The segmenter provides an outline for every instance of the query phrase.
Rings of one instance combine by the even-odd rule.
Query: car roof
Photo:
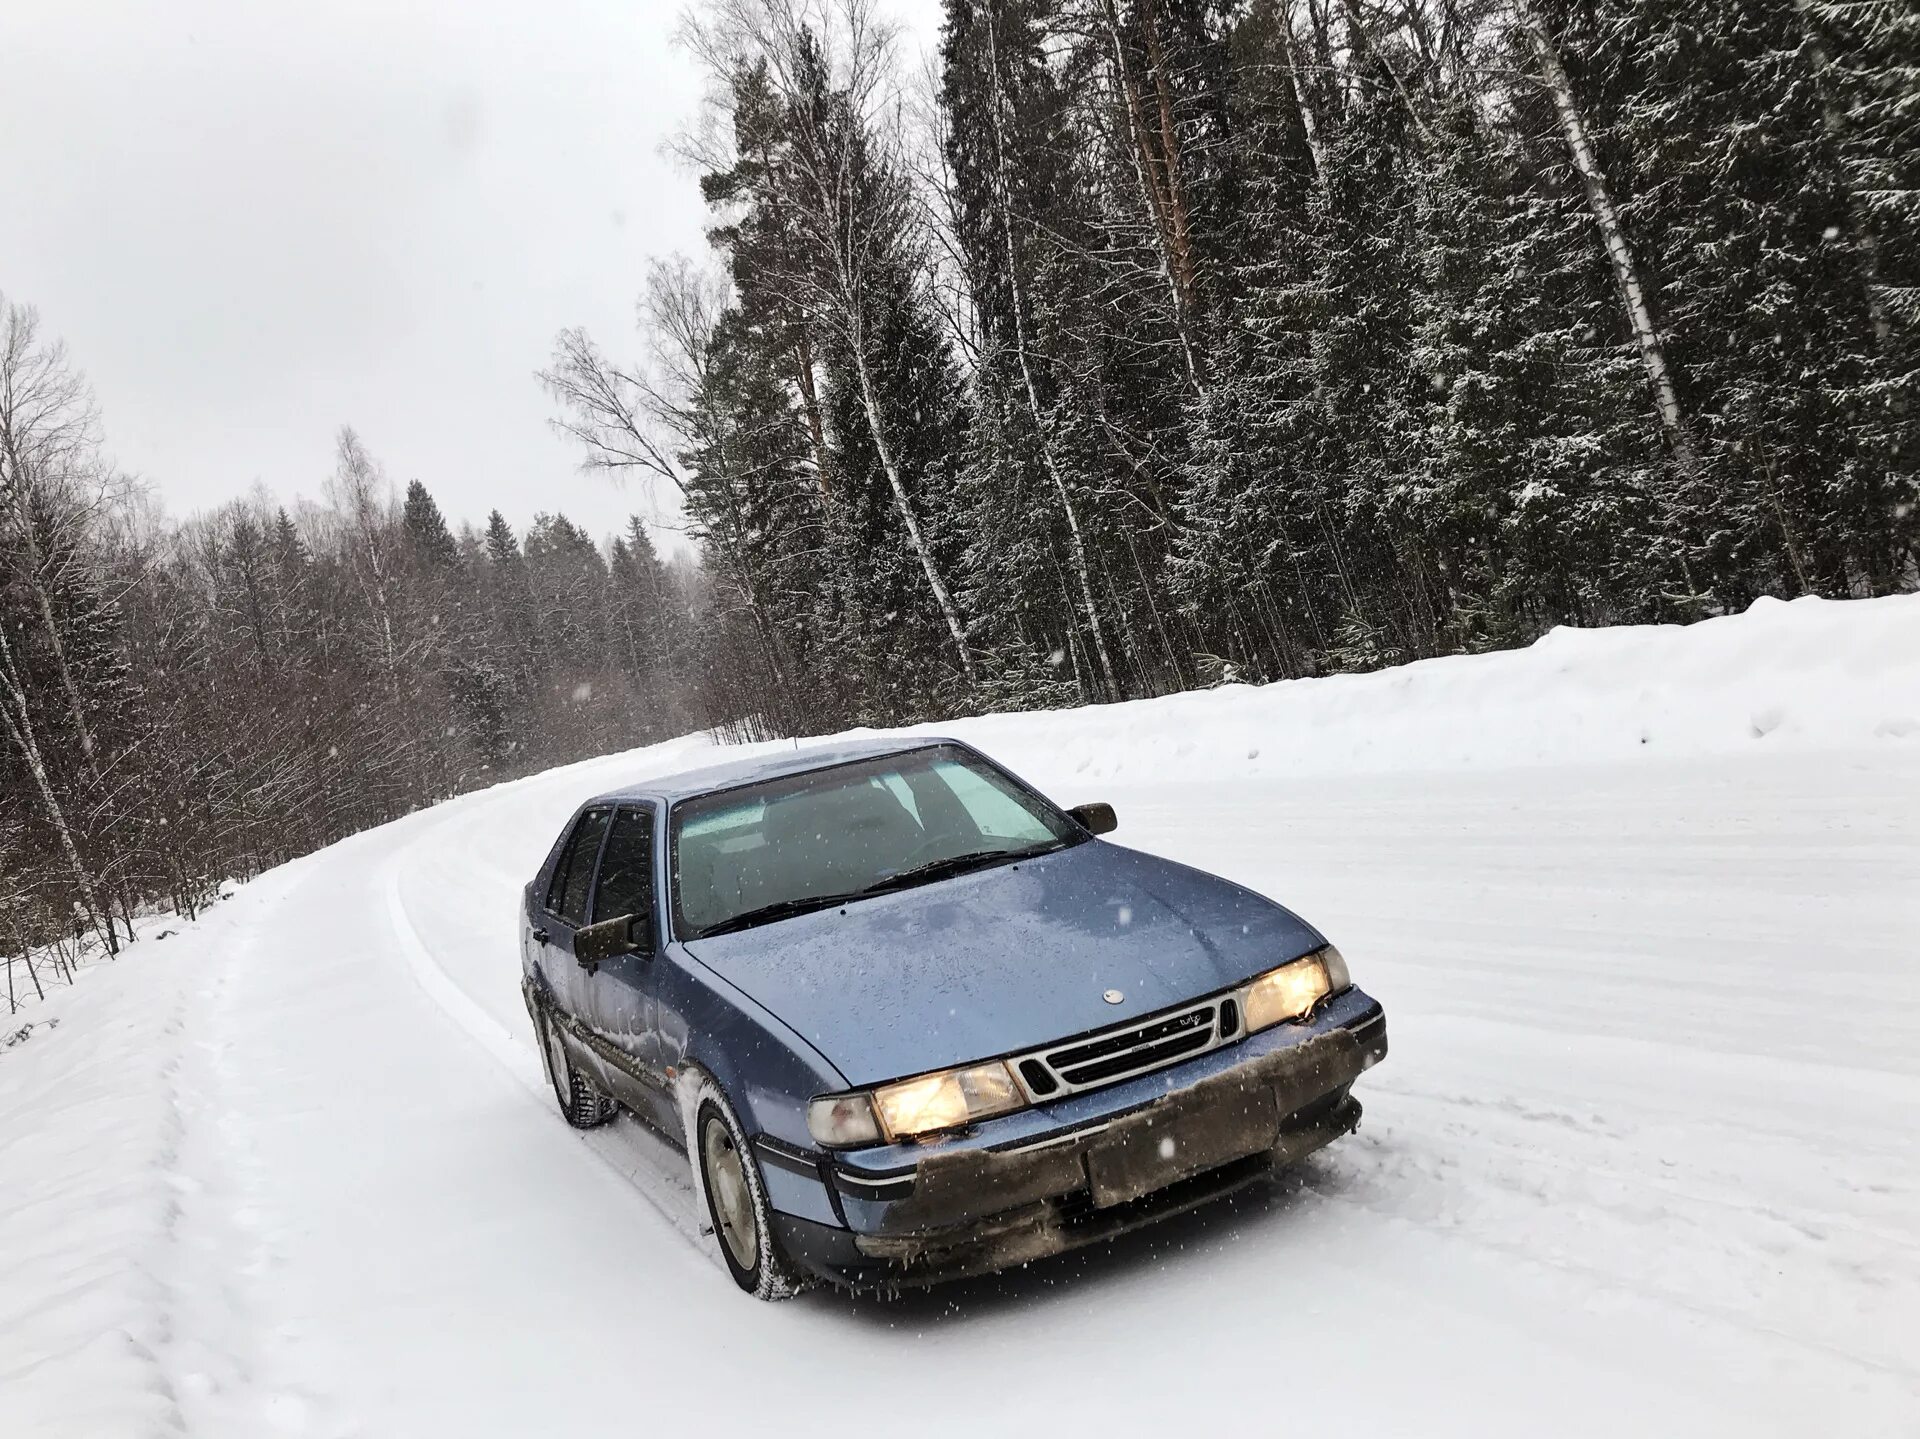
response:
[[[623,800],[661,800],[673,802],[708,793],[854,761],[958,742],[941,736],[914,736],[849,740],[773,750],[732,761],[654,777],[595,797],[590,803],[616,803]]]

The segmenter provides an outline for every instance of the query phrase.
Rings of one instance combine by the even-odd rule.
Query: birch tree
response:
[[[1039,442],[1042,462],[1057,498],[1068,531],[1070,560],[1081,606],[1089,628],[1108,698],[1120,698],[1120,686],[1095,589],[1080,512],[1064,472],[1051,414],[1042,402],[1029,330],[1028,264],[1014,209],[1014,177],[1011,172],[1007,136],[1009,100],[1000,51],[1000,13],[993,0],[984,0],[975,21],[984,37],[988,82],[987,111],[993,161],[988,181],[1004,255],[1011,334],[1009,338],[1027,408]]]
[[[98,419],[86,381],[71,367],[63,343],[41,343],[38,314],[29,307],[9,305],[0,294],[0,502],[4,507],[9,535],[19,557],[16,579],[31,597],[85,764],[97,783],[104,784],[96,740],[53,606],[54,566],[63,562],[61,553],[49,554],[48,537],[70,542],[52,547],[71,556],[71,540],[104,505],[110,488],[98,465]]]
[[[1690,479],[1699,469],[1699,456],[1693,432],[1680,400],[1664,342],[1654,320],[1648,286],[1625,231],[1591,140],[1588,124],[1551,34],[1530,0],[1515,0],[1516,16],[1532,48],[1617,285],[1624,313],[1639,353],[1656,410],[1678,467]]]
[[[25,763],[47,823],[52,827],[78,899],[94,924],[100,928],[110,950],[116,948],[111,916],[101,900],[95,879],[80,852],[70,819],[54,788],[33,716],[27,680],[4,624],[0,622],[0,727]]]
[[[689,41],[717,83],[728,87],[748,69],[763,72],[779,102],[787,141],[779,190],[800,243],[774,280],[813,321],[831,331],[844,348],[861,409],[897,515],[964,674],[971,681],[975,669],[968,631],[925,529],[914,493],[919,477],[908,473],[900,458],[900,428],[908,421],[885,404],[875,335],[883,319],[884,290],[915,269],[909,258],[911,199],[899,152],[899,98],[893,84],[893,35],[876,17],[871,0],[726,0],[688,30]]]

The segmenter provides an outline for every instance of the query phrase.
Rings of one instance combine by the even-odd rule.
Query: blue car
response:
[[[816,1277],[856,1287],[898,1287],[1004,1268],[1107,1237],[1224,1194],[1353,1130],[1361,1112],[1351,1084],[1387,1052],[1382,1006],[1353,985],[1339,951],[1289,910],[1222,878],[1101,840],[1116,824],[1109,805],[1062,810],[970,746],[947,739],[895,739],[794,750],[670,777],[590,800],[572,817],[524,895],[523,991],[562,1115],[576,1127],[599,1126],[623,1108],[684,1146],[723,1261],[742,1290],[778,1298]]]

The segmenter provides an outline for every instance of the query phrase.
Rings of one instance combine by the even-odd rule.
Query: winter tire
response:
[[[804,1287],[804,1281],[781,1250],[770,1221],[769,1207],[758,1165],[732,1108],[709,1082],[697,1105],[690,1149],[720,1255],[737,1285],[745,1292],[765,1301],[787,1298]]]
[[[542,1016],[541,1029],[544,1037],[545,1063],[562,1116],[572,1127],[583,1130],[599,1127],[613,1118],[616,1112],[615,1104],[601,1095],[574,1067],[558,1027],[549,1016]]]

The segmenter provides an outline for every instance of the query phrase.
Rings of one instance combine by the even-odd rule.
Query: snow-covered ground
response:
[[[1779,605],[1690,628],[1556,633],[1528,652],[1434,662],[1386,673],[950,725],[1064,801],[1113,800],[1125,842],[1218,869],[1296,906],[1334,937],[1389,1011],[1394,1053],[1363,1081],[1364,1127],[1267,1190],[1029,1270],[887,1302],[821,1292],[772,1307],[739,1296],[696,1229],[681,1160],[630,1121],[582,1137],[553,1114],[516,991],[515,894],[566,813],[583,795],[696,757],[694,740],[596,761],[460,799],[262,876],[176,938],[145,944],[45,1006],[61,1022],[0,1053],[0,1432],[10,1435],[382,1436],[760,1432],[1187,1433],[1236,1418],[1268,1431],[1508,1435],[1916,1434],[1920,1417],[1920,598]]]

